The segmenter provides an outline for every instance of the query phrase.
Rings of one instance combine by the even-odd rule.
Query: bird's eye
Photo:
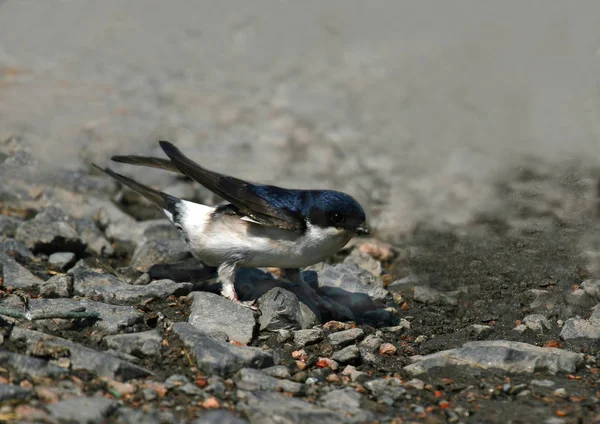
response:
[[[343,223],[345,218],[343,214],[339,213],[334,213],[331,217],[332,222],[337,225],[339,225]]]

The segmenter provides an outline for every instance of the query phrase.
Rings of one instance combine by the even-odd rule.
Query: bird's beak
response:
[[[370,230],[367,225],[366,222],[364,222],[358,226],[355,231],[359,235],[370,235]]]

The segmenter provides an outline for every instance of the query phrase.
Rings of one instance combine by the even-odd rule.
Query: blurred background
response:
[[[18,137],[39,170],[89,171],[89,161],[106,165],[111,154],[160,154],[156,140],[167,138],[199,162],[221,172],[256,181],[300,188],[330,188],[348,191],[365,205],[381,238],[400,241],[420,225],[461,226],[495,214],[519,216],[524,207],[534,208],[537,226],[546,214],[565,221],[593,207],[600,157],[600,5],[597,1],[559,2],[537,1],[390,1],[373,2],[353,1],[253,2],[73,0],[54,1],[0,0],[0,141]],[[160,171],[113,166],[158,188],[170,187],[176,177]]]

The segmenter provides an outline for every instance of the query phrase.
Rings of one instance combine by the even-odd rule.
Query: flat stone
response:
[[[346,330],[330,334],[328,337],[329,342],[334,346],[340,347],[348,345],[356,342],[364,336],[364,331],[360,328],[355,328]]]
[[[142,244],[138,245],[134,252],[130,263],[130,267],[139,271],[148,272],[152,266],[159,264],[167,264],[182,261],[191,256],[189,248],[182,239],[177,238],[170,240],[148,240]]]
[[[31,377],[52,377],[64,375],[69,372],[65,369],[57,366],[45,360],[22,354],[6,351],[0,351],[0,362],[4,366]]]
[[[55,275],[39,285],[39,292],[41,297],[46,298],[64,298],[72,296],[73,288],[73,281],[72,276],[68,275]]]
[[[245,424],[249,422],[237,416],[230,411],[222,409],[215,410],[209,411],[199,416],[193,423],[196,424]]]
[[[82,241],[86,246],[88,251],[98,256],[107,255],[111,255],[114,253],[114,249],[111,243],[109,242],[93,220],[89,218],[85,218],[81,219],[76,219],[76,225],[77,231]]]
[[[261,331],[297,330],[310,328],[318,322],[316,315],[307,308],[303,308],[297,296],[291,292],[280,287],[274,287],[258,299],[258,304],[261,314],[258,319]]]
[[[135,286],[127,283],[110,274],[101,273],[86,269],[75,269],[72,274],[74,279],[73,284],[73,290],[75,295],[88,297],[108,303],[118,305],[137,304],[150,298],[158,298],[163,299],[173,295],[178,296],[188,294],[191,290],[193,285],[190,283],[178,283],[171,280],[158,280],[142,286]]]
[[[275,366],[274,366],[262,369],[262,372],[269,376],[277,378],[286,379],[290,379],[291,375],[287,367],[283,365],[277,365]]]
[[[271,351],[264,351],[258,348],[237,346],[223,341],[212,338],[188,323],[180,322],[173,324],[172,329],[190,350],[196,360],[198,368],[207,373],[228,376],[246,367],[261,368],[269,367],[274,365],[274,353]]]
[[[581,338],[590,339],[594,341],[600,340],[600,319],[591,319],[587,320],[576,318],[570,318],[565,321],[560,333],[560,337],[564,340],[568,340]]]
[[[70,252],[58,252],[50,255],[48,259],[48,265],[53,269],[62,271],[74,264],[76,257],[74,253]]]
[[[151,357],[160,353],[162,338],[159,332],[155,330],[151,330],[143,332],[126,334],[119,334],[105,337],[104,339],[108,347],[125,353],[140,357]]]
[[[468,330],[469,334],[479,339],[480,338],[484,338],[491,334],[493,332],[493,328],[491,326],[485,325],[475,324],[473,324],[468,327]]]
[[[307,329],[294,331],[293,334],[294,345],[297,347],[302,347],[316,343],[320,342],[324,336],[323,330],[319,328],[312,329]]]
[[[52,418],[60,422],[95,423],[100,423],[105,421],[118,407],[118,401],[99,396],[83,397],[64,400],[47,406],[47,408]]]
[[[350,345],[336,352],[332,355],[332,359],[342,364],[356,364],[360,362],[360,353],[359,348],[355,345]]]
[[[115,334],[133,325],[143,322],[144,315],[132,306],[126,306],[114,305],[83,299],[79,300],[75,299],[47,299],[39,298],[30,300],[29,305],[30,313],[33,315],[45,312],[51,313],[55,311],[76,311],[97,312],[100,316],[99,320],[95,320],[93,326],[101,331],[105,334]],[[59,325],[63,324],[69,326],[74,325],[71,320],[53,319],[48,323],[51,328],[55,328]],[[42,325],[47,320],[39,320],[37,324]]]
[[[288,380],[272,377],[259,370],[248,368],[243,368],[238,372],[237,377],[238,380],[236,384],[238,389],[250,391],[283,391],[296,394],[301,392],[303,388],[302,384]]]
[[[414,287],[413,297],[415,301],[428,304],[451,305],[457,305],[458,301],[456,297],[439,291],[429,286],[423,285],[419,286]]]
[[[348,419],[345,414],[332,411],[328,409],[316,406],[304,400],[287,396],[280,393],[266,392],[244,392],[240,391],[237,396],[240,400],[235,407],[252,423],[270,424],[291,423],[304,423],[337,424],[347,423]]]
[[[230,340],[241,342],[243,344],[247,344],[251,342],[256,324],[253,312],[248,308],[216,294],[208,292],[194,292],[187,296],[193,300],[190,308],[189,323],[203,332],[208,333],[219,331],[226,333]]]
[[[499,340],[493,341],[479,341],[466,343],[460,348],[441,351],[421,357],[413,357],[414,363],[403,368],[412,376],[418,376],[426,373],[431,369],[450,366],[455,367],[472,367],[475,372],[479,368],[500,370],[513,374],[531,374],[535,372],[548,372],[554,374],[559,372],[574,373],[583,363],[583,355],[556,348],[534,346],[526,343]]]
[[[2,383],[0,383],[0,402],[6,402],[18,400],[25,400],[29,398],[32,394],[31,390],[25,389],[18,386],[11,385]]]
[[[67,251],[74,252],[83,252],[86,246],[80,238],[77,231],[75,219],[62,210],[58,208],[51,206],[39,213],[31,220],[23,222],[18,228],[15,235],[15,239],[23,242],[28,248],[37,253],[40,252],[48,254],[55,252]]]
[[[68,358],[71,364],[71,368],[76,370],[81,369],[87,370],[95,373],[100,376],[108,377],[113,379],[118,378],[125,380],[133,378],[146,377],[152,373],[148,370],[111,355],[91,349],[77,343],[64,339],[39,332],[21,328],[15,327],[10,336],[10,341],[24,343],[27,347],[27,354],[31,353],[33,348],[39,348],[40,343],[50,348],[55,348],[62,349],[69,354]]]
[[[4,253],[0,253],[0,273],[3,278],[3,287],[11,287],[15,289],[21,289],[28,290],[38,286],[43,283],[43,280],[33,275],[31,272],[21,265],[15,260]]]

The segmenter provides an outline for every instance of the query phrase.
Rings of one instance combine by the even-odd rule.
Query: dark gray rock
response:
[[[336,352],[332,355],[332,359],[339,363],[344,364],[356,364],[360,362],[360,353],[359,348],[355,345],[350,345]]]
[[[3,286],[26,290],[39,286],[43,281],[39,278],[33,275],[31,272],[21,265],[15,260],[4,253],[0,253],[0,274],[3,278]]]
[[[178,283],[171,280],[161,280],[155,281],[143,286],[137,286],[131,285],[110,274],[101,273],[86,269],[74,269],[72,273],[74,278],[73,289],[75,295],[90,297],[107,303],[119,305],[130,304],[137,304],[150,298],[166,298],[171,295],[181,296],[187,294],[192,290],[192,283]]]
[[[169,390],[182,386],[188,383],[189,383],[189,379],[184,375],[180,374],[174,374],[170,376],[165,380],[165,387]]]
[[[62,298],[71,297],[73,292],[73,278],[69,275],[55,275],[50,278],[44,282],[39,286],[40,294],[43,298]]]
[[[289,330],[294,330],[310,328],[318,321],[316,315],[302,304],[298,299],[296,295],[291,292],[280,287],[275,287],[259,298],[257,302],[261,312],[259,319],[260,330],[275,331],[284,329]]]
[[[576,318],[571,318],[566,320],[560,332],[560,336],[563,340],[580,339],[591,339],[592,341],[596,341],[600,340],[600,319],[593,318],[587,320]]]
[[[50,255],[48,259],[48,264],[51,269],[62,271],[67,269],[75,263],[76,257],[74,253],[70,252],[58,252]]]
[[[8,256],[14,258],[30,260],[34,259],[35,257],[30,250],[26,247],[24,243],[11,238],[8,238],[1,242],[0,243],[0,254],[4,253]]]
[[[59,208],[53,207],[48,207],[36,215],[34,219],[22,223],[18,228],[15,235],[15,239],[21,241],[30,249],[35,252],[41,252],[49,254],[55,252],[67,251],[74,252],[80,252],[84,251],[86,246],[80,237],[77,231],[75,219]]]
[[[305,423],[336,424],[347,423],[348,420],[344,413],[339,413],[320,407],[314,405],[301,399],[289,397],[279,393],[267,392],[257,392],[253,393],[240,391],[237,396],[240,400],[235,407],[247,417],[250,423],[272,424],[289,423]]]
[[[231,341],[232,340],[247,344],[251,342],[256,324],[253,312],[248,308],[216,294],[208,292],[193,292],[188,296],[193,300],[190,308],[189,323],[203,332],[208,333],[219,331],[226,333]]]
[[[33,377],[52,377],[64,375],[69,372],[65,369],[54,365],[45,360],[17,353],[6,351],[0,351],[0,362],[6,367],[12,369],[17,372]]]
[[[132,355],[142,357],[151,357],[159,354],[161,346],[162,338],[159,332],[155,330],[148,331],[136,333],[114,335],[105,337],[104,339],[108,347]]]
[[[456,297],[446,293],[443,293],[429,286],[422,285],[414,287],[413,297],[415,301],[428,304],[451,305],[457,305],[458,301]]]
[[[100,330],[105,334],[115,334],[133,325],[143,321],[144,315],[132,306],[126,306],[114,305],[83,299],[79,300],[75,299],[39,299],[31,299],[29,303],[29,309],[32,315],[46,312],[51,313],[55,311],[78,311],[95,312],[99,313],[100,318],[93,323],[94,327]],[[56,329],[57,326],[70,326],[74,324],[70,320],[56,319],[50,320],[41,320],[37,321],[38,325],[43,325],[46,321],[49,328]]]
[[[354,328],[352,329],[346,330],[330,334],[328,337],[329,342],[334,346],[338,347],[342,347],[351,344],[355,343],[364,336],[364,331],[360,328]]]
[[[227,376],[247,367],[260,368],[270,367],[274,365],[274,356],[273,352],[251,347],[242,347],[238,346],[212,338],[188,323],[179,322],[172,326],[174,332],[191,351],[197,363],[198,368],[207,373],[216,374],[223,376]]]
[[[114,356],[88,348],[79,344],[58,337],[52,336],[39,332],[16,327],[13,330],[10,336],[10,341],[24,343],[27,347],[27,353],[29,354],[34,350],[39,349],[40,344],[50,348],[57,348],[62,350],[67,353],[72,369],[83,369],[96,373],[97,375],[112,378],[120,378],[124,380],[148,376],[151,372],[143,368],[130,363]]]
[[[32,394],[31,390],[25,389],[18,386],[9,385],[9,384],[0,383],[0,402],[6,402],[20,400],[25,400],[29,398]]]
[[[360,342],[359,347],[361,349],[371,352],[378,350],[382,342],[380,338],[375,335],[372,334],[367,336],[366,335],[365,339]]]
[[[338,304],[342,305],[350,311],[354,316],[360,316],[366,312],[376,309],[384,305],[384,302],[389,293],[385,288],[382,280],[378,277],[354,263],[343,263],[334,265],[322,264],[322,269],[318,273],[318,278],[319,286],[318,293],[328,297]]]
[[[213,410],[200,415],[200,417],[194,421],[194,424],[246,424],[247,421],[235,415],[230,411],[221,409]]]
[[[236,384],[238,389],[250,391],[283,391],[296,394],[301,392],[303,389],[303,385],[289,380],[281,379],[270,376],[259,370],[248,368],[241,369],[237,375],[237,382]]]
[[[100,396],[94,396],[92,397],[83,397],[64,400],[47,406],[47,410],[52,418],[60,422],[71,422],[91,424],[104,422],[109,416],[115,412],[119,405],[117,401]]]
[[[380,401],[385,401],[385,398],[390,398],[392,402],[399,399],[405,395],[406,391],[401,380],[397,378],[380,378],[382,379],[377,379],[366,382],[364,385],[370,393]]]
[[[597,301],[583,289],[580,288],[568,294],[565,298],[565,302],[570,305],[583,311],[587,311],[597,303]]]
[[[294,345],[297,347],[302,347],[316,343],[320,342],[324,336],[323,330],[319,328],[315,328],[311,329],[307,329],[294,331],[293,334]]]
[[[15,234],[18,227],[22,222],[22,221],[16,218],[4,215],[0,215],[0,236],[10,238],[14,237]]]
[[[178,238],[170,240],[148,240],[142,244],[138,245],[134,252],[130,265],[130,267],[139,271],[145,272],[149,271],[152,266],[159,264],[167,264],[181,261],[191,256],[189,249],[183,241]]]
[[[495,369],[514,374],[531,374],[535,372],[548,372],[553,374],[558,372],[573,373],[582,365],[584,360],[583,355],[556,348],[534,346],[526,343],[498,340],[494,341],[479,341],[466,343],[460,348],[442,351],[421,357],[413,357],[414,363],[403,368],[412,376],[417,376],[427,373],[430,369],[449,366],[456,367],[472,367],[474,373],[479,369]]]

